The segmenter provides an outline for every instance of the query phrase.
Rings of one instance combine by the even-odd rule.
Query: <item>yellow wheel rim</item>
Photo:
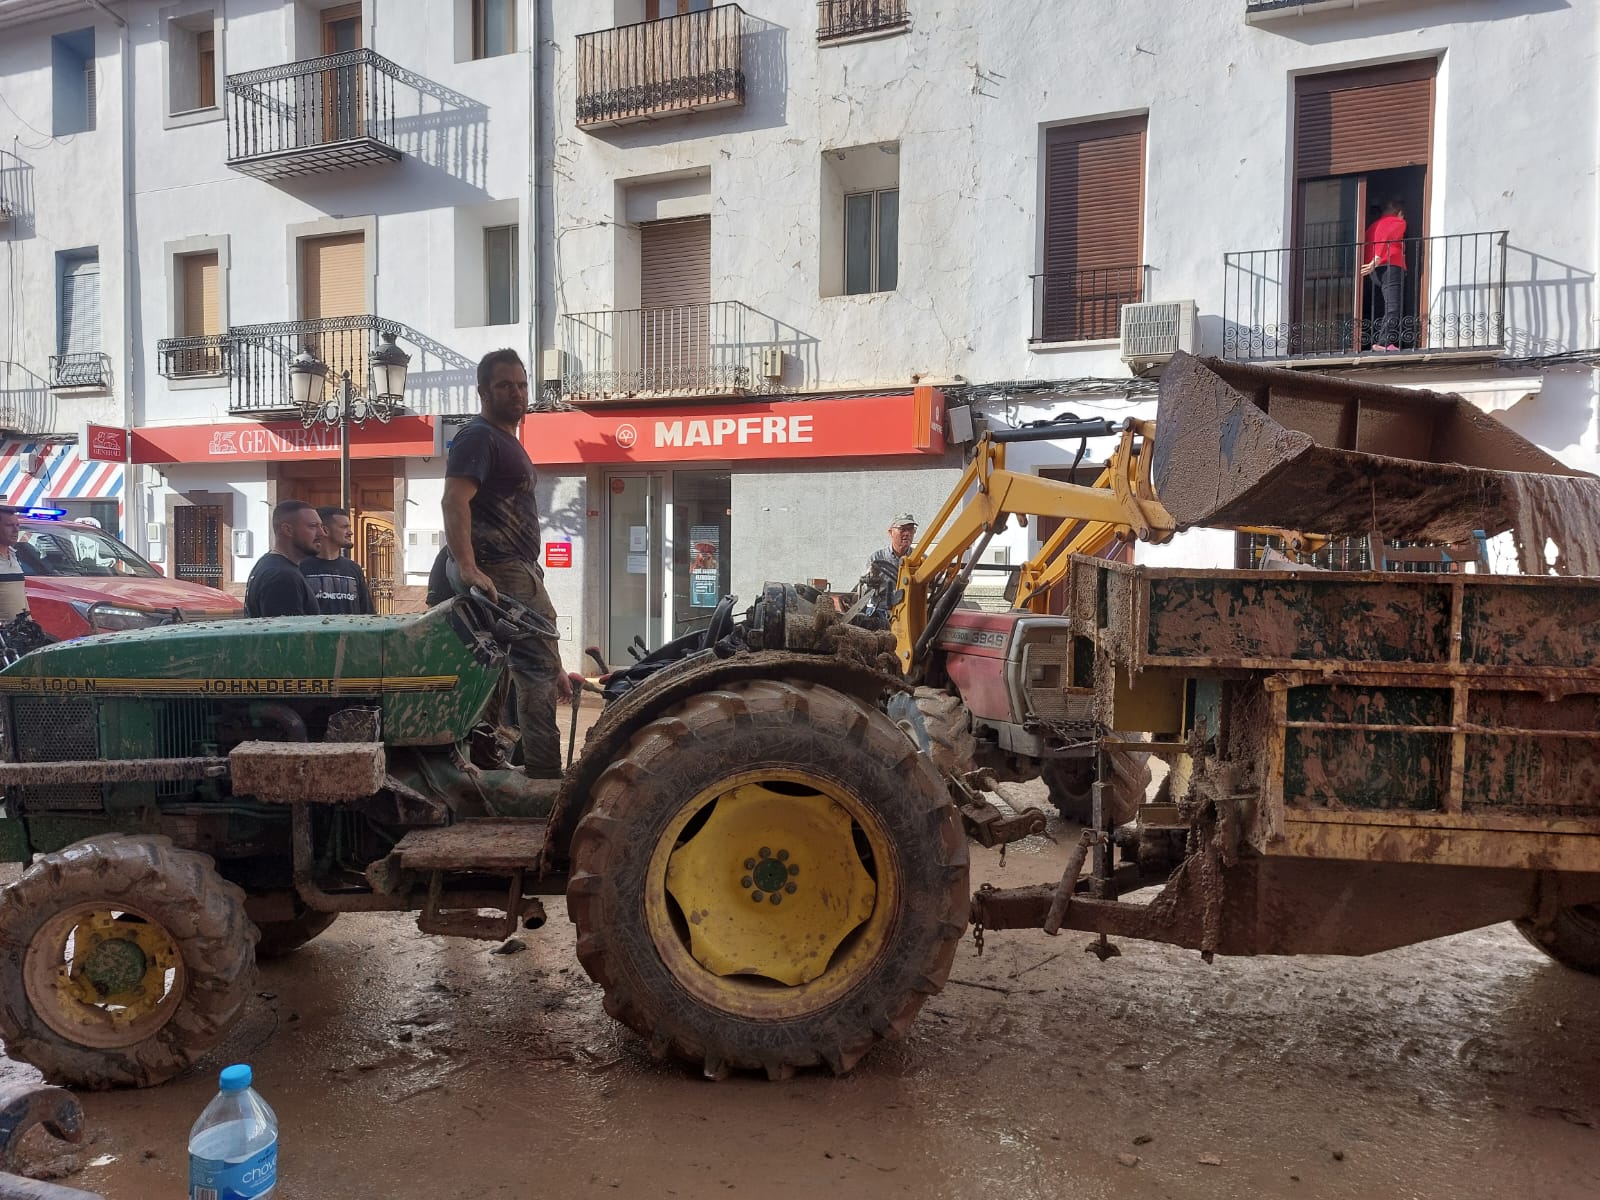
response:
[[[184,963],[174,940],[158,922],[136,909],[91,902],[70,907],[48,919],[31,940],[24,958],[24,987],[32,1009],[51,1030],[71,1042],[98,1048],[120,1048],[140,1043],[167,1023],[180,1003],[185,983]]]
[[[679,982],[703,1001],[730,1012],[771,1018],[798,1015],[829,1005],[856,984],[887,946],[899,889],[897,862],[882,824],[845,788],[820,776],[794,771],[755,771],[723,781],[697,795],[674,817],[652,853],[645,899],[647,923],[657,949]]]

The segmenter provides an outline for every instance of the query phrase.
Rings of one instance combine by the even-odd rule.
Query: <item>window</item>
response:
[[[899,148],[897,142],[828,150],[822,154],[822,184],[819,241],[821,256],[819,276],[820,294],[827,297],[894,291],[898,284]]]
[[[486,228],[484,232],[484,272],[486,287],[486,325],[506,325],[518,323],[519,317],[518,271],[518,227],[513,224]]]
[[[99,289],[99,269],[97,249],[59,253],[59,292],[58,351],[62,355],[98,354],[101,348]]]
[[[472,0],[472,59],[483,59],[511,53],[515,50],[515,8],[513,0]]]
[[[1092,340],[1118,337],[1121,306],[1142,300],[1142,224],[1145,121],[1143,117],[1056,126],[1045,131],[1043,248],[1040,274],[1035,277],[1033,340],[1048,342]]]
[[[851,295],[894,290],[897,282],[897,264],[898,189],[845,195],[845,294]]]
[[[96,128],[96,84],[94,54],[94,29],[86,28],[52,37],[52,69],[53,133],[58,136],[91,131]]]
[[[206,10],[171,19],[167,25],[167,55],[170,116],[213,109],[217,108],[215,22],[213,10]]]
[[[221,333],[221,309],[219,252],[214,251],[186,254],[176,258],[177,269],[175,273],[179,290],[177,310],[178,318],[177,336],[181,338],[198,338]],[[187,376],[215,375],[221,372],[221,350],[218,346],[201,343],[188,345],[177,353],[178,361],[170,365],[176,374]]]

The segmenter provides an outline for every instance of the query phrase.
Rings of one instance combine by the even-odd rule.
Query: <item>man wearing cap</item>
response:
[[[891,605],[891,599],[899,573],[901,563],[911,548],[917,526],[914,516],[908,512],[895,516],[888,528],[889,546],[874,552],[868,562],[865,578],[866,586],[875,594],[874,605],[885,612]]]
[[[20,535],[20,509],[9,505],[0,505],[0,622],[8,622],[27,609],[25,579],[17,551]]]

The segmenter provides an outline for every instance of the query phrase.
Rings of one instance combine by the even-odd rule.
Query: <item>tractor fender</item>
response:
[[[764,679],[818,683],[876,706],[888,693],[911,690],[907,681],[843,656],[776,651],[745,651],[721,658],[711,649],[689,657],[656,675],[607,706],[588,736],[581,754],[567,774],[555,800],[545,844],[541,875],[562,875],[567,869],[572,835],[589,808],[591,793],[601,774],[623,753],[635,732],[690,697],[741,680]]]

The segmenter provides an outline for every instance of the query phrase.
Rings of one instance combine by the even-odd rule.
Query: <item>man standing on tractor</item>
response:
[[[9,505],[0,505],[0,623],[9,622],[27,609],[24,573],[18,555],[18,545],[20,538],[20,509]]]
[[[316,553],[322,530],[322,521],[315,508],[304,500],[286,499],[275,505],[272,515],[273,548],[256,563],[247,580],[245,603],[247,614],[252,617],[319,615],[317,598],[299,564]]]
[[[513,599],[554,624],[556,613],[548,596],[539,559],[541,540],[536,492],[537,472],[517,436],[517,429],[527,411],[529,391],[525,366],[514,349],[489,352],[478,364],[479,416],[458,431],[449,450],[442,507],[449,561],[446,574],[457,591],[479,588],[492,600]],[[561,741],[556,718],[557,705],[571,698],[570,686],[555,645],[545,638],[525,637],[512,644],[508,661],[516,693],[525,772],[532,778],[558,778],[561,773]]]
[[[376,611],[362,567],[345,555],[354,545],[350,516],[346,510],[337,506],[323,506],[316,509],[324,529],[315,554],[299,564],[316,595],[319,611],[325,614],[371,615]]]
[[[869,560],[863,582],[864,588],[874,593],[874,607],[885,614],[892,605],[892,595],[899,576],[901,562],[909,553],[918,524],[910,512],[895,516],[888,528],[889,546],[874,552]]]

